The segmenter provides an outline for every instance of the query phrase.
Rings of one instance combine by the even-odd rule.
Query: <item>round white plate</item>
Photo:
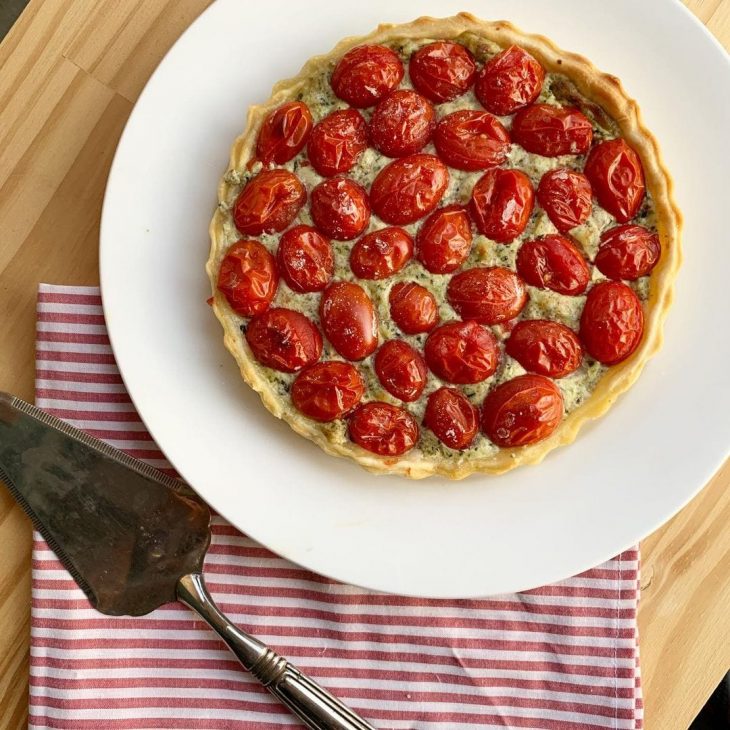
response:
[[[546,584],[599,564],[648,534],[684,505],[703,485],[724,459],[730,439],[729,336],[727,321],[729,260],[727,166],[730,161],[730,62],[721,47],[679,3],[671,0],[545,1],[379,0],[333,4],[327,0],[246,2],[219,0],[190,27],[160,65],[137,103],[120,143],[107,186],[101,233],[101,273],[104,307],[114,352],[133,401],[153,436],[180,473],[212,506],[243,531],[281,555],[322,574],[362,586],[404,594],[438,597],[469,597],[508,592]],[[494,478],[476,476],[457,483],[437,479],[415,482],[393,477],[374,477],[349,461],[332,458],[273,418],[241,379],[222,343],[221,330],[205,301],[210,294],[204,268],[209,246],[207,228],[231,143],[244,127],[248,105],[267,99],[273,82],[295,74],[308,57],[328,51],[340,37],[368,32],[381,21],[406,21],[423,14],[446,16],[465,9],[492,19],[508,19],[527,31],[543,33],[623,79],[630,94],[638,99],[676,180],[676,197],[686,217],[684,240],[686,258],[667,325],[665,347],[608,415],[584,431],[572,446],[553,452],[543,464]]]

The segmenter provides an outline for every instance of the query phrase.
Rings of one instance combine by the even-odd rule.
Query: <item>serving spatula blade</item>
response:
[[[25,402],[6,394],[0,394],[0,475],[48,543],[98,611],[114,615],[142,615],[165,603],[176,601],[176,583],[182,576],[200,570],[210,540],[208,508],[186,486]]]

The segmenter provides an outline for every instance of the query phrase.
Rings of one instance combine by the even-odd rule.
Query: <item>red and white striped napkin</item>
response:
[[[277,557],[216,517],[205,572],[212,593],[226,613],[300,666],[380,728],[518,728],[535,730],[638,729],[643,721],[637,645],[638,552],[635,548],[580,576],[525,593],[480,600],[422,600],[379,594],[328,580]],[[297,721],[242,670],[216,637],[181,604],[168,605],[142,618],[107,617],[95,612],[39,535],[34,536],[29,728],[144,730],[149,728],[245,730],[297,726]],[[98,289],[41,285],[38,299],[36,401],[39,406],[165,471],[172,472],[134,410],[115,365],[106,333]]]

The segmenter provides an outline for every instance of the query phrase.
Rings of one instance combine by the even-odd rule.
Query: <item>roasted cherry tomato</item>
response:
[[[499,351],[496,339],[492,332],[473,321],[451,322],[440,326],[431,332],[426,341],[424,352],[427,364],[437,377],[450,383],[464,384],[481,382],[494,373],[499,361]]]
[[[423,392],[427,378],[427,370],[425,362],[419,353],[407,343],[401,340],[389,340],[380,347],[374,358],[374,368],[383,387],[393,396],[403,401],[410,402],[417,400]]]
[[[592,193],[591,186],[587,178],[581,173],[565,168],[560,168],[544,173],[537,188],[537,200],[546,212],[552,223],[562,234],[582,224],[588,219],[592,211]]]
[[[305,315],[287,308],[272,308],[254,317],[247,326],[245,336],[255,358],[263,365],[284,372],[295,372],[317,361],[321,355],[323,344],[322,337],[318,329]]]
[[[637,348],[643,335],[644,319],[642,304],[632,289],[620,282],[603,282],[594,286],[588,294],[581,318],[580,327],[580,336],[587,352],[595,359],[607,365],[614,365],[628,358]]]
[[[465,262],[469,255],[472,243],[472,236],[470,219],[465,209],[457,205],[450,205],[435,211],[422,225],[417,235],[416,246],[416,254],[418,259],[429,272],[441,274],[453,272]]]
[[[592,126],[589,120],[578,109],[541,104],[535,104],[518,112],[513,121],[511,132],[512,139],[529,152],[549,157],[584,154],[589,150],[593,135]]]
[[[321,325],[326,336],[332,345],[341,356],[349,360],[361,360],[376,350],[378,342],[378,324],[373,302],[365,291],[356,283],[340,281],[332,283],[322,294],[319,310]]]
[[[301,293],[306,292],[321,291],[329,283],[334,271],[334,255],[329,240],[311,226],[299,225],[286,231],[280,238],[277,254],[277,259],[281,275],[292,290]]]
[[[429,394],[423,420],[424,425],[432,431],[441,442],[451,449],[462,450],[469,447],[472,443],[478,431],[479,425],[478,411],[461,392],[456,389],[448,387],[443,387]]]
[[[389,296],[390,315],[397,326],[406,334],[416,334],[428,332],[434,328],[439,320],[439,314],[437,302],[432,293],[422,286],[414,283],[406,282],[399,282],[392,287]]]
[[[574,331],[560,323],[547,320],[525,320],[515,324],[505,346],[506,352],[528,371],[554,378],[561,378],[573,372],[580,366],[583,354],[579,338]]]
[[[520,247],[516,259],[517,271],[528,284],[539,288],[548,289],[564,295],[581,295],[586,289],[591,277],[589,265],[575,245],[563,235],[551,234],[535,240],[527,241]]]
[[[315,225],[324,233],[331,238],[339,240],[350,240],[357,237],[367,228],[370,218],[370,205],[366,191],[359,184],[348,178],[338,177],[328,179],[318,184],[311,192],[310,212]]]
[[[311,114],[305,103],[299,101],[295,101],[284,104],[267,115],[260,129],[257,144],[257,157],[265,166],[273,163],[281,165],[295,157],[304,147],[311,131],[313,122]]]
[[[491,325],[509,321],[521,312],[527,301],[527,290],[525,284],[519,276],[510,270],[502,267],[479,267],[465,270],[452,278],[447,287],[447,300],[462,319]]]
[[[585,173],[591,183],[594,194],[602,207],[622,223],[629,222],[637,213],[645,196],[645,183],[642,165],[637,153],[621,138],[602,142],[595,146],[589,156],[585,166]]]
[[[426,154],[417,154],[391,162],[382,169],[373,182],[370,193],[373,210],[384,221],[390,224],[403,225],[411,223],[426,215],[436,208],[448,185],[449,179],[448,168],[437,156]]]
[[[276,263],[273,257],[260,242],[249,240],[241,240],[231,246],[222,260],[218,276],[217,287],[224,295],[232,309],[241,316],[248,317],[262,312],[268,308],[276,292],[278,284],[278,275]]]
[[[283,169],[263,170],[248,182],[236,199],[232,213],[235,225],[241,233],[252,235],[281,231],[289,226],[306,200],[306,190],[295,174]]]
[[[368,140],[367,125],[362,115],[354,109],[346,109],[334,111],[317,123],[312,131],[307,148],[308,157],[316,172],[325,177],[349,171],[357,161],[361,153],[367,148]]]
[[[441,158],[449,165],[461,170],[472,171],[490,168],[502,164],[507,158],[510,148],[510,136],[500,121],[490,113],[476,110],[460,110],[445,116],[437,125],[434,136],[434,143]]]
[[[401,157],[419,152],[431,138],[435,125],[435,113],[432,104],[425,98],[414,91],[401,89],[392,92],[379,102],[373,113],[370,123],[370,135],[372,143],[380,152],[391,157]]]
[[[475,91],[478,99],[488,111],[501,116],[508,115],[531,103],[539,96],[544,79],[544,70],[537,60],[524,50],[516,46],[511,46],[489,60],[477,77]]]
[[[352,441],[370,452],[383,456],[401,456],[413,448],[418,441],[419,433],[418,423],[406,410],[384,402],[371,402],[359,406],[351,416],[349,422],[349,435]]]
[[[553,433],[562,420],[564,410],[562,394],[552,380],[540,375],[527,374],[512,379],[498,386],[487,395],[482,408],[482,429],[491,441],[501,447],[517,447],[532,444],[544,439]]]
[[[598,251],[595,258],[595,266],[608,278],[615,279],[634,280],[650,273],[660,258],[661,248],[658,236],[644,227],[636,225],[620,225],[606,231],[602,234]]]
[[[308,417],[321,422],[327,422],[340,418],[349,412],[360,402],[365,390],[365,384],[356,367],[349,363],[338,361],[326,361],[314,364],[302,371],[294,380],[291,391],[292,402],[299,411]]]
[[[331,85],[335,94],[353,107],[364,108],[374,105],[391,90],[398,86],[404,75],[403,65],[395,52],[388,48],[380,45],[362,45],[354,48],[347,52],[337,64],[331,78]]]
[[[360,278],[370,280],[386,278],[401,270],[411,258],[413,254],[413,240],[409,234],[401,228],[395,227],[388,227],[367,234],[355,243],[350,253],[350,266],[354,274]]]
[[[474,186],[470,203],[470,211],[478,230],[490,239],[502,243],[509,243],[523,232],[527,224],[534,205],[534,191],[529,178],[521,171],[514,169],[500,169],[488,169]]]
[[[466,92],[473,83],[476,72],[476,65],[472,55],[463,45],[449,41],[437,41],[420,48],[411,55],[409,66],[409,75],[415,88],[433,102],[440,103],[451,101]]]

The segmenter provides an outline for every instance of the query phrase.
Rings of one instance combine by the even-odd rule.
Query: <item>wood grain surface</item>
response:
[[[102,196],[115,147],[134,102],[161,57],[210,0],[33,0],[0,46],[0,387],[31,401],[33,397],[35,303],[37,283],[98,284],[97,242]],[[641,659],[648,730],[685,730],[730,665],[730,463],[725,466],[700,495],[667,524],[642,543],[643,578],[640,609]],[[19,730],[26,726],[29,655],[30,563],[31,525],[0,485],[0,730]],[[730,0],[685,0],[688,7],[729,49],[730,45]]]

